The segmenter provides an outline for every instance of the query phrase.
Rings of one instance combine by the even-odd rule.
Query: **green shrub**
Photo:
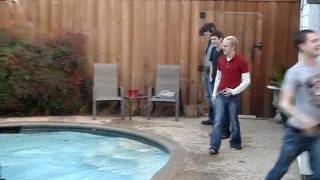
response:
[[[287,70],[287,68],[283,67],[279,67],[281,68],[277,68],[273,70],[271,76],[268,77],[268,80],[269,78],[271,84],[270,85],[277,87],[279,87],[280,88],[282,84],[285,74]]]
[[[67,33],[59,38],[53,39],[39,40],[32,42],[26,42],[12,36],[8,33],[2,30],[0,33],[0,39],[4,35],[4,40],[0,42],[0,80],[5,83],[1,83],[0,90],[0,115],[19,115],[23,116],[40,115],[66,115],[77,114],[84,109],[89,109],[91,101],[91,81],[87,73],[87,68],[85,55],[83,50],[84,42],[84,37],[80,34]]]

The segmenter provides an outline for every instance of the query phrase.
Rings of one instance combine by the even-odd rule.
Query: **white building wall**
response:
[[[319,34],[320,32],[320,4],[309,4],[308,5],[307,0],[301,0],[300,25],[300,29],[311,29],[317,31]]]

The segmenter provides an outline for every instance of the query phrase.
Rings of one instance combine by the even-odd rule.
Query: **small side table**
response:
[[[130,96],[126,95],[123,97],[129,101],[129,120],[133,119],[132,118],[132,102],[133,100],[137,100],[137,103],[139,107],[139,100],[142,99],[146,99],[149,97],[147,96],[142,95],[134,96]]]

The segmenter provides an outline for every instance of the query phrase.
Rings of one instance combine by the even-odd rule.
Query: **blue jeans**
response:
[[[226,123],[228,123],[227,119],[230,120],[231,126],[231,135],[230,146],[234,148],[241,148],[241,137],[240,126],[238,118],[238,116],[240,108],[240,100],[238,95],[227,97],[221,94],[218,94],[215,101],[215,118],[214,122],[213,131],[211,134],[210,143],[211,148],[218,150],[219,150],[221,143],[221,139],[224,129]]]
[[[320,180],[320,167],[319,169],[320,161],[320,135],[311,136],[307,136],[298,130],[294,128],[287,126],[285,130],[284,136],[282,142],[282,146],[281,150],[280,155],[275,165],[268,174],[264,180],[280,180],[288,170],[290,165],[296,158],[300,154],[305,151],[308,151],[310,155],[310,163],[313,174],[309,180]]]
[[[209,115],[209,119],[212,123],[214,119],[214,111],[212,99],[212,93],[214,85],[214,81],[210,82],[210,73],[208,71],[204,71],[203,74],[205,90],[205,95],[208,101],[209,114],[208,117]]]

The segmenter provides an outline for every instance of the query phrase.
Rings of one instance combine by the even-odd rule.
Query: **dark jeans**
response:
[[[238,117],[240,106],[240,100],[238,95],[227,97],[221,94],[218,94],[216,98],[215,105],[215,118],[214,122],[213,131],[211,134],[210,143],[211,148],[218,150],[219,150],[221,143],[221,139],[225,126],[226,128],[227,119],[230,120],[231,126],[231,135],[230,146],[234,148],[241,148],[241,137],[240,126],[239,122]],[[229,118],[224,118],[227,117]]]
[[[231,133],[230,130],[230,120],[228,111],[225,111],[224,116],[223,118],[225,118],[221,121],[223,121],[222,128],[222,136],[229,137]]]
[[[292,127],[287,126],[285,130],[284,136],[282,142],[282,146],[281,150],[280,155],[275,165],[268,174],[265,180],[280,180],[288,170],[290,165],[296,158],[300,154],[305,151],[308,151],[310,155],[310,163],[313,174],[309,180],[320,180],[320,167],[319,169],[320,161],[320,135],[311,136],[307,136],[298,130]]]
[[[205,91],[205,95],[208,101],[209,114],[208,115],[209,120],[213,122],[214,120],[214,111],[212,99],[212,93],[214,85],[214,81],[210,82],[210,77],[209,79],[210,72],[208,71],[204,71],[203,74],[204,83]]]

